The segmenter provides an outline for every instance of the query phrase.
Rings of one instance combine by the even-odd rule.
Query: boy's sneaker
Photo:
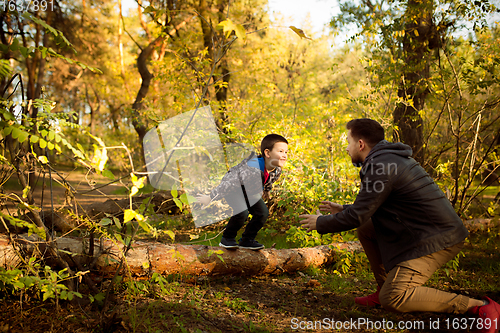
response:
[[[222,237],[220,243],[218,245],[227,249],[234,249],[238,248],[238,244],[233,237],[232,239]]]
[[[381,306],[381,304],[379,300],[379,295],[380,287],[379,289],[378,287],[376,292],[370,295],[362,297],[356,297],[355,299],[355,303],[356,303],[363,306],[373,307],[377,306]]]
[[[487,297],[483,298],[489,303],[482,306],[477,306],[471,309],[467,312],[470,314],[477,315],[480,320],[476,321],[477,330],[472,332],[489,333],[494,333],[499,331],[500,327],[500,304],[499,304]],[[477,326],[480,325],[481,327]]]
[[[261,244],[254,239],[242,238],[239,241],[239,247],[245,249],[255,250],[259,250],[264,248],[264,245]]]

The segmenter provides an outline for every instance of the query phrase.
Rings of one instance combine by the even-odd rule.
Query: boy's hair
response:
[[[271,151],[276,143],[281,142],[288,144],[288,142],[283,136],[276,134],[268,134],[262,139],[261,144],[261,152],[262,156],[265,156],[264,152],[267,148]]]
[[[368,118],[352,119],[346,124],[346,128],[351,131],[351,136],[357,140],[362,139],[365,141],[368,146],[373,147],[382,140],[384,140],[385,136],[384,128],[376,121]]]

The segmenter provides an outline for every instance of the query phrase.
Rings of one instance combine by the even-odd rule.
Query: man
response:
[[[468,232],[447,198],[421,166],[411,157],[412,151],[410,147],[401,143],[390,143],[384,140],[384,130],[378,122],[370,119],[353,119],[346,125],[348,142],[347,151],[354,165],[360,167],[361,188],[353,204],[344,206],[324,200],[319,210],[329,212],[329,215],[301,215],[301,225],[309,231],[316,230],[321,234],[345,231],[357,228],[358,236],[368,258],[378,286],[377,292],[369,296],[356,298],[356,303],[367,306],[381,305],[388,310],[402,312],[423,311],[457,313],[468,313],[484,319],[489,318],[492,324],[486,329],[485,325],[479,326],[481,332],[497,332],[500,324],[500,305],[488,298],[479,300],[422,286],[438,268],[456,256],[461,250]]]

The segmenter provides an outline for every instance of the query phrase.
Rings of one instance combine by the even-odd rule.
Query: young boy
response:
[[[220,184],[211,191],[210,195],[200,195],[197,200],[205,206],[212,201],[224,198],[233,209],[233,216],[230,218],[224,231],[219,246],[230,249],[241,248],[255,250],[259,250],[265,247],[255,240],[257,233],[263,226],[269,214],[268,208],[263,198],[267,199],[273,183],[279,178],[282,168],[287,160],[288,146],[288,142],[283,136],[276,134],[269,134],[262,139],[261,146],[261,155],[256,158],[254,153],[234,167],[230,169],[222,179]],[[244,183],[251,186],[247,180],[256,179],[245,176],[255,171],[259,172],[261,177],[262,187],[258,186],[258,190],[245,189]],[[238,244],[235,239],[239,230],[240,230],[247,219],[250,213],[252,217],[248,223]],[[245,201],[244,206],[242,206],[241,196],[231,195],[237,190],[242,189],[245,197]],[[259,195],[263,191],[262,197]],[[254,193],[258,193],[257,198]]]

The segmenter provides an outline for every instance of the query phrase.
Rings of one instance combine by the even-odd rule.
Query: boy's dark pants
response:
[[[223,237],[227,239],[235,239],[239,230],[241,229],[250,214],[252,214],[252,217],[248,223],[242,235],[243,238],[254,239],[259,231],[263,226],[268,217],[269,213],[268,207],[261,197],[257,202],[248,209],[234,215],[230,218],[225,229],[223,233]],[[231,203],[231,199],[227,198],[226,200],[231,207],[236,207]]]

